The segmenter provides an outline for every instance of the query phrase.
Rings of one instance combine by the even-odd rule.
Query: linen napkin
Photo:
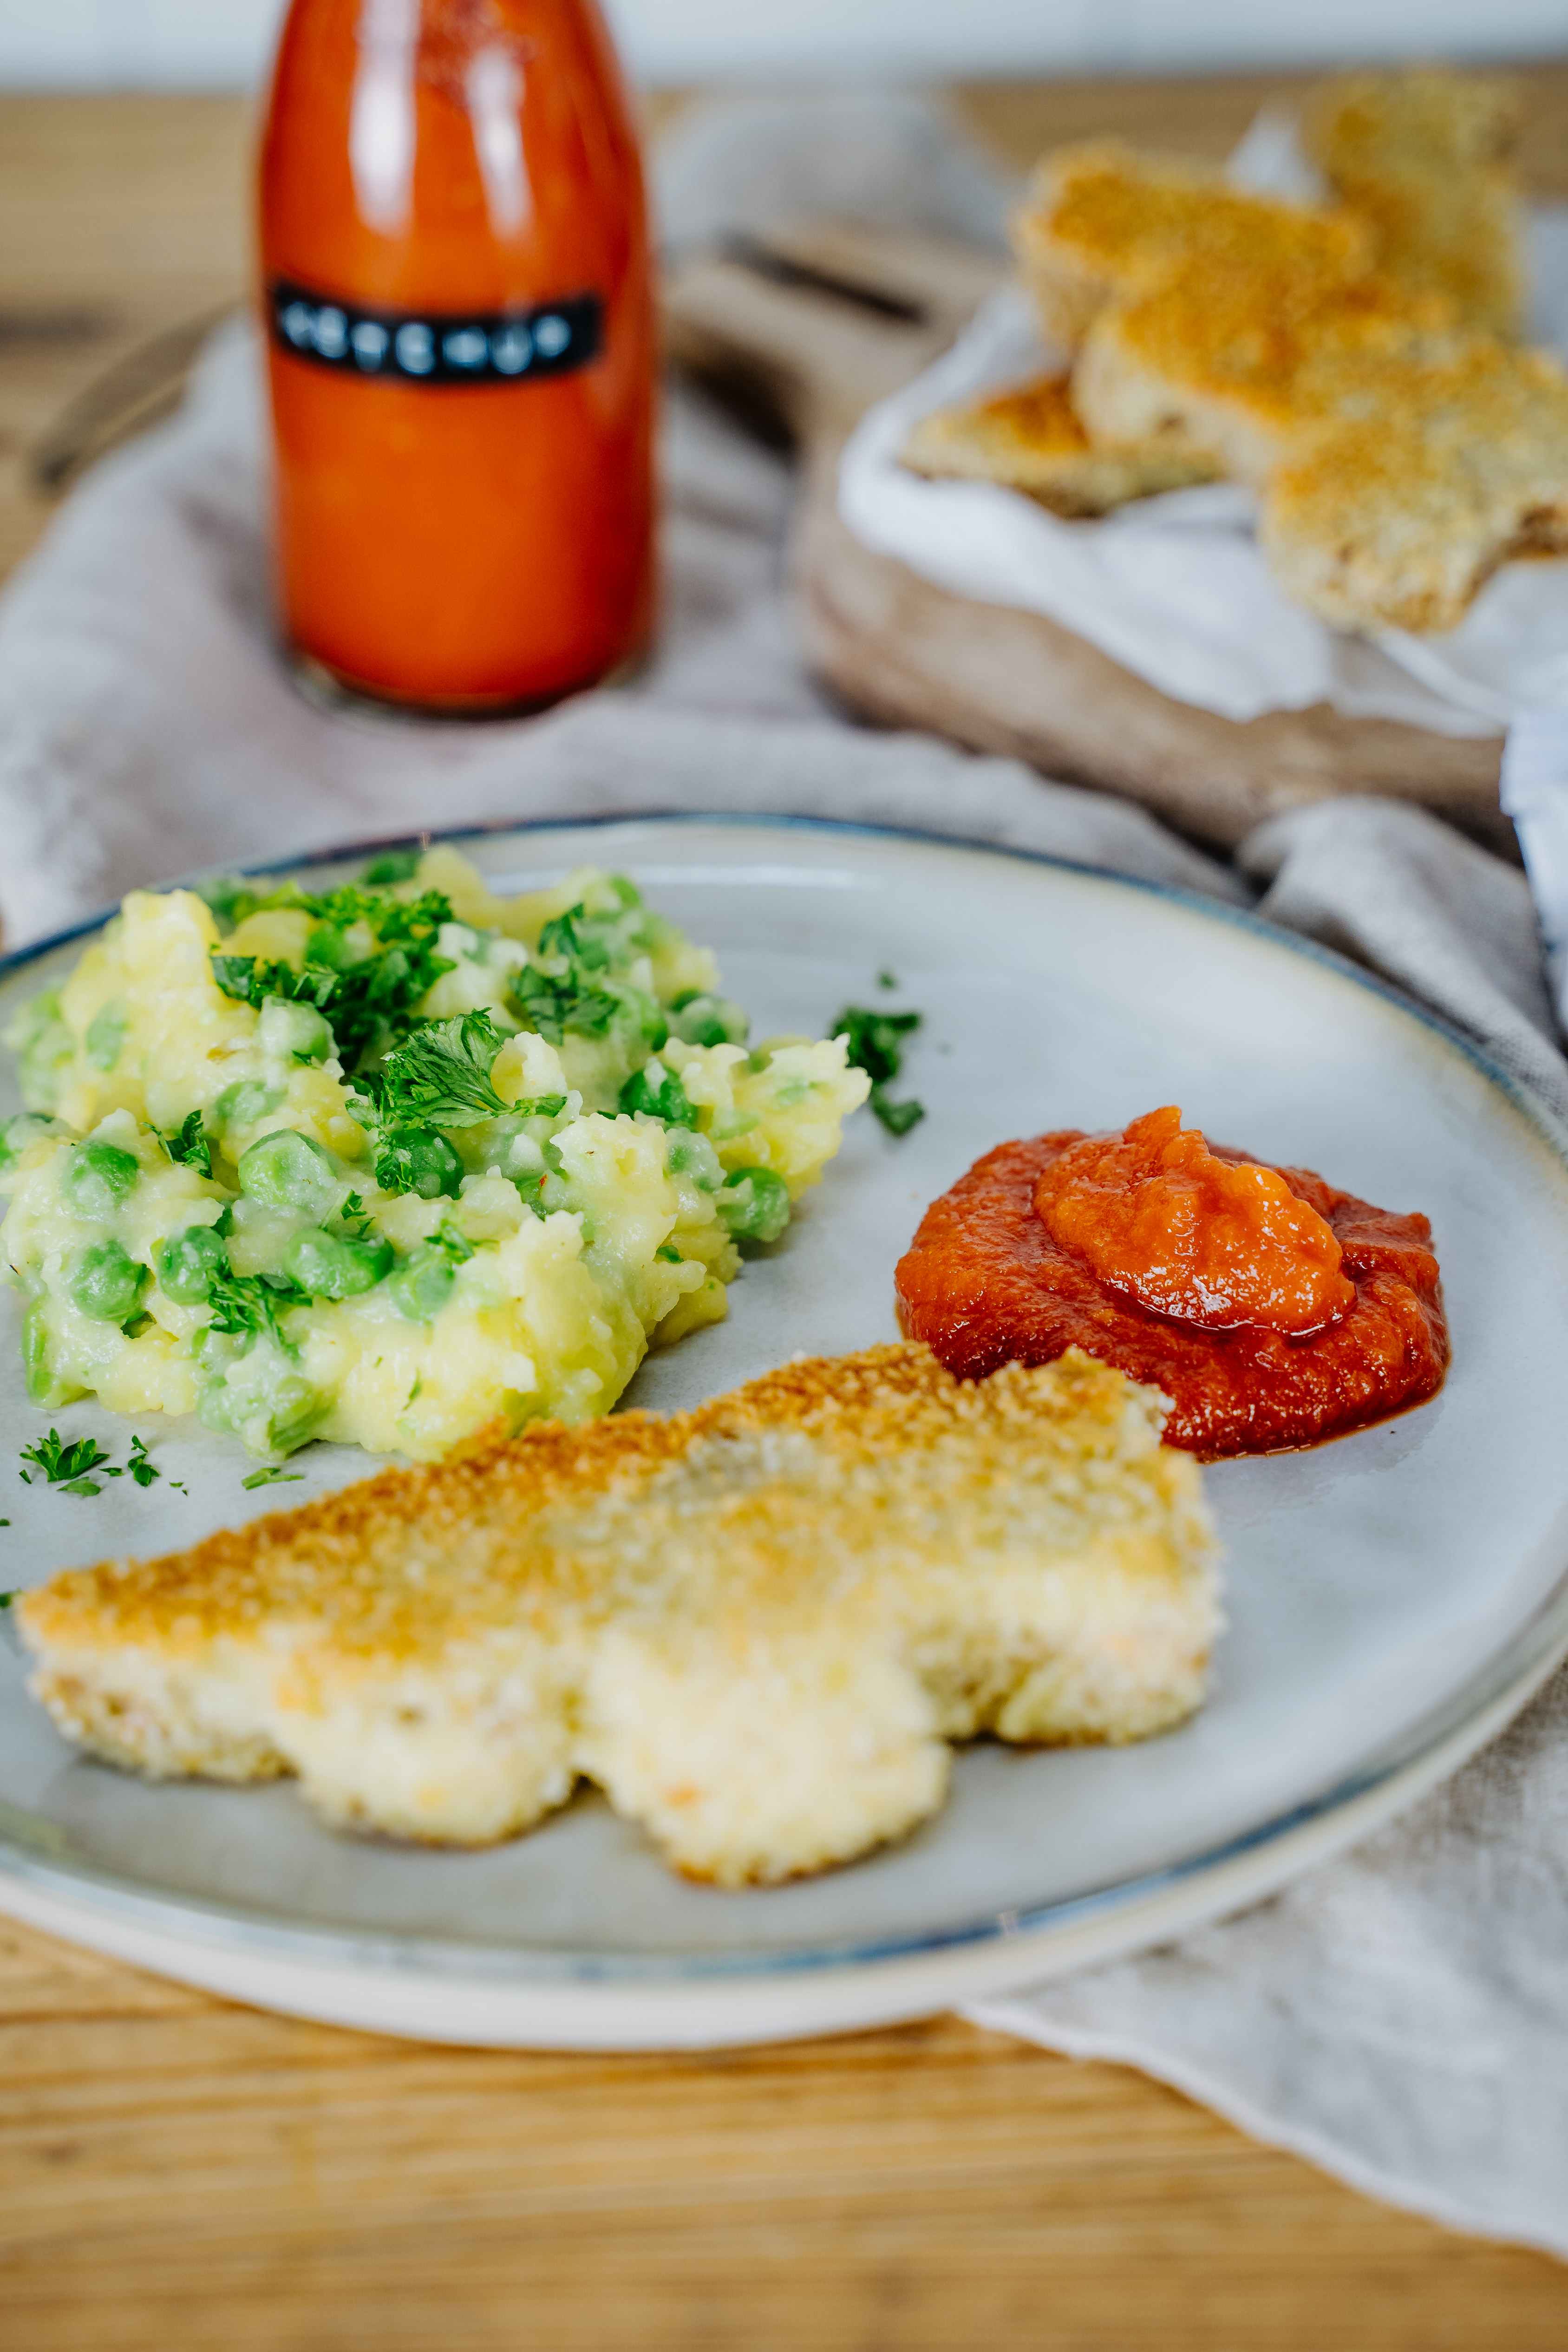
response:
[[[589,696],[535,721],[458,728],[332,716],[300,698],[278,665],[268,614],[257,354],[247,330],[219,338],[181,415],[89,475],[0,603],[0,904],[12,947],[94,911],[132,886],[342,839],[482,820],[653,809],[767,810],[884,821],[1070,856],[1238,901],[1351,955],[1445,1014],[1568,1119],[1568,1066],[1559,1055],[1524,876],[1417,810],[1372,802],[1322,803],[1266,823],[1226,868],[1122,802],[1043,781],[1018,764],[844,723],[805,676],[794,647],[781,554],[793,487],[787,468],[680,390],[666,406],[666,620],[657,658],[635,688]],[[1508,1735],[1405,1820],[1265,1904],[1171,1948],[984,2005],[978,2018],[1058,2049],[1131,2061],[1361,2186],[1451,2223],[1568,2252],[1568,1673],[1557,1676]],[[871,126],[931,215],[942,128],[927,109],[859,96],[860,138],[846,136],[845,101],[752,110],[743,139],[722,109],[693,119],[666,159],[667,235],[681,236],[681,186],[700,190],[705,232],[731,217],[758,225],[759,186],[792,209],[850,207]],[[950,173],[948,226],[973,230],[980,165],[961,157]]]

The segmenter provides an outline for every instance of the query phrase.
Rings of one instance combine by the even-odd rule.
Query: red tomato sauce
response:
[[[1165,1442],[1209,1459],[1302,1447],[1384,1419],[1431,1396],[1441,1384],[1450,1354],[1437,1265],[1426,1217],[1386,1212],[1340,1190],[1309,1170],[1274,1168],[1180,1129],[1180,1112],[1167,1109],[1106,1139],[1068,1130],[1005,1144],[984,1156],[928,1211],[895,1276],[900,1326],[960,1378],[981,1379],[1005,1362],[1046,1363],[1074,1345],[1173,1399]]]

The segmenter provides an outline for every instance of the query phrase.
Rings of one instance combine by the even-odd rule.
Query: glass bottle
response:
[[[283,631],[297,657],[343,688],[432,710],[478,714],[537,706],[605,677],[637,656],[651,626],[653,583],[651,453],[655,339],[640,158],[630,108],[595,0],[293,0],[280,37],[261,151],[259,226],[275,451],[277,564]]]

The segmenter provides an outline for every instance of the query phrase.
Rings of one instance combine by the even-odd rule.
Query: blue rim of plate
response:
[[[1468,1682],[1324,1789],[1197,1854],[1049,1902],[989,1912],[981,1918],[921,1933],[734,1954],[571,1952],[542,1947],[346,1929],[286,1920],[268,1909],[157,1894],[92,1864],[50,1864],[66,1833],[0,1800],[0,1872],[106,1914],[217,1945],[240,1946],[305,1962],[496,1983],[672,1985],[792,1977],[912,1961],[994,1942],[1015,1944],[1143,1905],[1271,1847],[1282,1847],[1309,1827],[1405,1778],[1463,1738],[1464,1730],[1515,1698],[1521,1707],[1568,1648],[1568,1563],[1555,1586]],[[1335,951],[1203,893],[1062,856],[917,828],[749,811],[654,809],[510,820],[353,842],[283,858],[216,868],[153,887],[187,887],[217,873],[262,877],[468,839],[647,825],[706,825],[912,844],[1030,864],[1146,895],[1247,932],[1269,948],[1302,958],[1384,1003],[1456,1051],[1503,1097],[1568,1175],[1568,1130],[1543,1102],[1471,1040],[1422,1005]],[[95,933],[117,910],[112,908],[0,957],[0,983],[57,950]]]

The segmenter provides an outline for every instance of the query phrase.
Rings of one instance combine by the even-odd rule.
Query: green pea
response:
[[[710,1139],[700,1132],[686,1129],[672,1129],[667,1139],[666,1152],[667,1165],[671,1173],[689,1176],[700,1189],[711,1192],[724,1181],[722,1166]]]
[[[668,1022],[663,1009],[656,998],[624,983],[622,991],[628,1018],[635,1023],[635,1033],[651,1052],[657,1053],[667,1042],[670,1033]]]
[[[412,1192],[426,1200],[457,1196],[466,1166],[450,1142],[436,1129],[415,1128],[396,1129],[385,1136],[376,1167],[376,1181],[384,1190],[400,1193]]]
[[[103,1141],[89,1141],[75,1149],[67,1170],[63,1188],[72,1208],[82,1216],[97,1219],[109,1217],[137,1183],[142,1170],[133,1153]]]
[[[237,1433],[254,1453],[284,1455],[306,1442],[330,1410],[331,1401],[301,1377],[287,1370],[284,1360],[249,1355],[237,1360],[215,1349],[203,1350],[204,1375],[196,1408],[203,1425],[218,1432]],[[257,1381],[253,1370],[259,1362],[265,1366],[266,1377]]]
[[[0,1176],[8,1173],[31,1144],[50,1132],[53,1122],[46,1116],[36,1113],[24,1113],[16,1116],[0,1125]]]
[[[314,1006],[281,997],[267,997],[261,1005],[258,1035],[264,1052],[311,1063],[324,1062],[334,1049],[334,1037],[329,1023]]]
[[[342,1190],[326,1150],[315,1141],[291,1129],[280,1129],[258,1139],[244,1151],[237,1167],[241,1192],[265,1206],[297,1209],[320,1218],[337,1204]]]
[[[250,1124],[279,1107],[283,1098],[281,1092],[257,1080],[240,1080],[233,1083],[217,1097],[214,1108],[218,1121],[225,1127]]]
[[[84,1388],[58,1370],[54,1360],[54,1334],[49,1318],[49,1301],[41,1296],[30,1305],[23,1322],[22,1349],[27,1393],[32,1403],[47,1409],[61,1406],[88,1392]]]
[[[399,1312],[411,1321],[426,1323],[431,1322],[449,1296],[456,1279],[456,1267],[449,1254],[437,1244],[425,1244],[415,1251],[392,1276],[388,1291]]]
[[[101,1007],[87,1029],[84,1041],[89,1059],[101,1071],[111,1072],[120,1059],[127,1025],[127,1019],[123,1007],[116,1003]]]
[[[52,1108],[58,1097],[59,1075],[75,1059],[76,1043],[61,1015],[58,992],[50,991],[24,1004],[8,1032],[6,1041],[19,1056],[23,1099],[34,1109]]]
[[[266,1453],[283,1456],[295,1451],[310,1438],[331,1409],[331,1400],[298,1376],[280,1381],[271,1394],[267,1420],[260,1433]]]
[[[146,1267],[132,1260],[118,1241],[110,1238],[82,1249],[74,1260],[68,1287],[72,1300],[79,1311],[94,1320],[121,1325],[134,1314],[149,1274]]]
[[[749,1030],[749,1019],[743,1010],[731,1000],[701,992],[689,992],[674,1001],[671,1026],[677,1037],[705,1047],[723,1044],[745,1044]]]
[[[212,1225],[193,1225],[160,1244],[155,1254],[157,1276],[165,1293],[179,1305],[201,1305],[208,1299],[214,1276],[227,1267],[226,1252],[222,1239]]]
[[[668,1124],[694,1129],[698,1124],[698,1111],[687,1095],[679,1075],[658,1061],[651,1061],[629,1077],[620,1088],[617,1107],[621,1113],[649,1115]]]
[[[394,1254],[391,1244],[380,1237],[365,1240],[310,1229],[294,1234],[284,1253],[281,1270],[311,1297],[337,1300],[364,1293],[380,1282],[392,1266]]]
[[[786,1183],[774,1171],[761,1167],[751,1167],[732,1171],[714,1200],[720,1218],[734,1240],[768,1244],[779,1239],[791,1219],[791,1202]]]

